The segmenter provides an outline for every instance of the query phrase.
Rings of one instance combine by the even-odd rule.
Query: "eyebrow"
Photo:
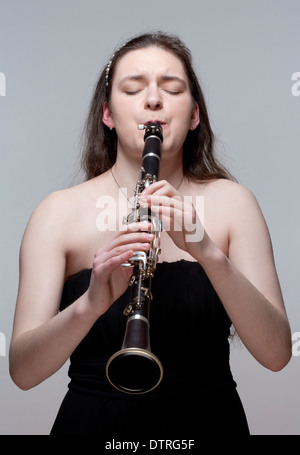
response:
[[[163,75],[159,77],[159,81],[164,82],[175,81],[179,82],[185,86],[187,85],[185,80],[177,76],[167,75]],[[120,84],[121,84],[127,81],[142,81],[147,79],[145,75],[139,74],[132,74],[134,75],[125,76],[122,80],[121,78]]]

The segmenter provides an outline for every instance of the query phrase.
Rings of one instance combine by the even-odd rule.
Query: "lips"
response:
[[[167,123],[158,119],[153,119],[155,120],[149,120],[144,123],[144,125],[147,125],[148,122],[154,123],[154,124],[158,122],[160,123],[163,128],[166,124]]]

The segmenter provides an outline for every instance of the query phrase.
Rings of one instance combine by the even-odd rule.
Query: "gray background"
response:
[[[0,97],[1,133],[1,274],[0,331],[6,339],[5,356],[0,356],[0,434],[48,434],[67,385],[67,364],[62,370],[33,390],[22,392],[11,381],[8,372],[8,352],[18,281],[18,252],[24,228],[33,209],[50,192],[74,184],[81,176],[77,174],[80,138],[92,91],[100,71],[116,47],[133,35],[147,30],[160,29],[179,34],[192,51],[197,71],[203,86],[213,127],[218,139],[218,152],[240,182],[252,190],[260,203],[270,229],[279,276],[293,333],[300,332],[299,281],[299,135],[300,97],[292,96],[292,74],[300,71],[299,50],[300,35],[299,26],[300,0],[151,0],[151,2],[110,0],[0,0],[0,71],[6,75],[6,96]],[[235,341],[232,351],[232,368],[247,414],[252,434],[300,434],[300,395],[299,390],[300,357],[294,355],[289,365],[279,373],[268,372],[252,358],[241,344]]]

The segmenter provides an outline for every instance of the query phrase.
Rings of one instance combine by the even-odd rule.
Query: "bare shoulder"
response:
[[[249,236],[249,232],[261,235],[263,235],[266,240],[269,232],[263,215],[256,198],[251,190],[244,186],[236,182],[224,179],[219,179],[193,184],[192,193],[203,197],[203,208],[205,227],[208,234],[223,251],[228,256],[233,239]]]
[[[206,183],[202,183],[203,187],[204,195],[210,197],[215,198],[221,201],[227,200],[229,204],[232,200],[232,204],[242,202],[246,200],[251,201],[249,200],[256,201],[255,197],[251,190],[239,183],[230,180],[224,179],[218,179],[216,180],[209,181]]]
[[[52,230],[52,236],[56,231],[56,226],[63,225],[65,221],[68,217],[72,211],[73,206],[72,202],[73,196],[73,191],[69,190],[62,190],[51,193],[36,206],[31,215],[27,226],[27,230],[36,226],[45,227],[48,225]]]
[[[107,178],[103,175],[66,189],[53,192],[40,202],[33,212],[26,228],[22,243],[21,256],[31,257],[33,250],[37,251],[37,257],[42,250],[45,255],[54,257],[53,264],[58,256],[65,262],[65,273],[67,277],[86,267],[90,266],[95,251],[106,238],[97,229],[97,218],[99,211],[97,204],[98,199],[102,194],[106,194],[108,190]]]
[[[250,189],[236,182],[224,179],[219,179],[204,184],[203,193],[206,204],[210,205],[213,209],[217,209],[226,219],[231,218],[240,218],[244,212],[255,213],[260,216],[262,215],[259,205],[255,196]]]
[[[57,191],[51,193],[38,204],[33,211],[30,217],[27,225],[25,231],[22,244],[28,240],[31,244],[47,239],[48,243],[58,243],[67,245],[66,240],[68,239],[71,226],[74,226],[84,204],[84,200],[88,199],[89,192],[88,188],[90,185],[84,183],[73,187]]]
[[[207,193],[208,199],[212,198],[218,208],[224,215],[230,224],[232,224],[231,228],[237,227],[240,225],[244,225],[250,222],[252,226],[256,222],[261,225],[266,224],[260,207],[256,197],[250,189],[238,183],[223,179],[213,182],[207,189]]]
[[[69,219],[72,223],[73,216],[77,217],[79,213],[82,213],[82,208],[84,207],[88,208],[89,204],[94,203],[96,196],[96,192],[95,187],[97,186],[95,180],[90,180],[68,188],[52,192],[44,199],[40,202],[34,210],[32,216],[33,219],[38,219],[45,222],[53,221],[59,224],[64,224]]]

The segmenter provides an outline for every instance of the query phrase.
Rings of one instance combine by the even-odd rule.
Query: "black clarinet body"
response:
[[[133,394],[140,394],[148,392],[157,387],[163,378],[163,368],[161,362],[151,351],[149,330],[150,326],[149,319],[151,295],[151,281],[153,277],[160,252],[160,235],[162,228],[159,218],[152,212],[150,207],[141,207],[139,203],[139,195],[148,186],[158,180],[161,160],[161,146],[163,139],[161,126],[159,122],[153,123],[149,122],[145,125],[138,125],[138,129],[145,129],[144,139],[145,143],[142,158],[142,164],[135,189],[133,206],[132,211],[124,221],[127,225],[133,222],[147,221],[152,224],[150,232],[154,234],[154,239],[151,243],[149,252],[137,251],[123,266],[133,267],[133,273],[129,282],[130,290],[129,304],[125,307],[124,313],[127,317],[126,329],[121,349],[112,355],[106,365],[106,375],[109,381],[114,387],[123,392]]]

